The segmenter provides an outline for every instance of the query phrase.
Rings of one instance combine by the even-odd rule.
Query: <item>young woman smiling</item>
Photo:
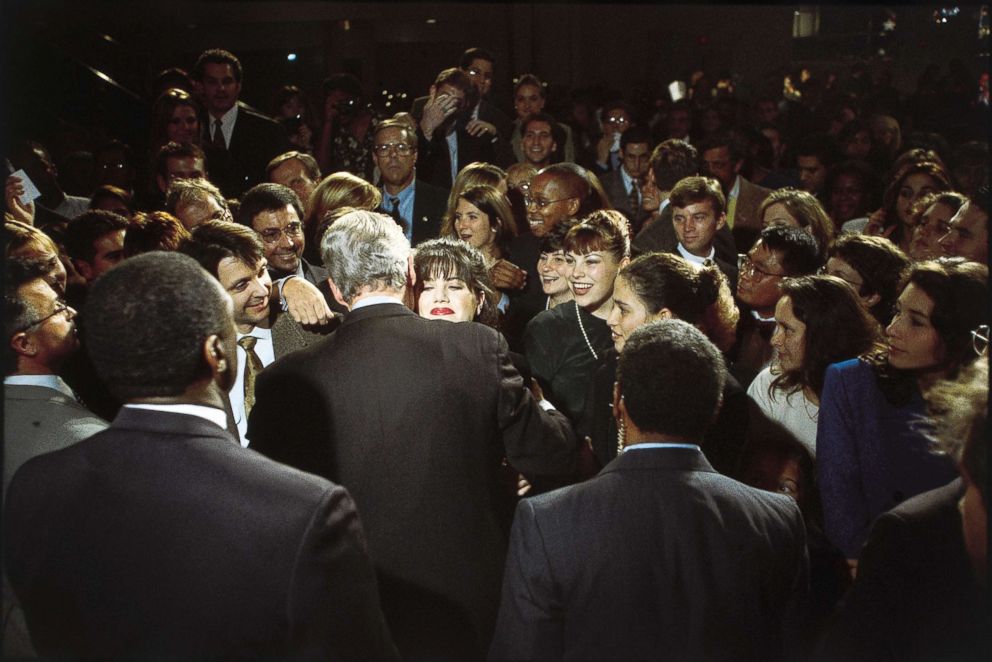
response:
[[[882,347],[880,329],[851,286],[840,278],[822,275],[786,279],[782,285],[782,295],[775,309],[776,324],[770,343],[777,350],[772,365],[760,371],[746,392],[769,418],[779,423],[804,445],[813,458],[816,454],[817,423],[824,373],[829,365]]]
[[[926,428],[920,424],[926,412],[921,392],[938,378],[954,379],[961,369],[978,358],[971,333],[986,323],[988,267],[956,257],[913,264],[904,275],[895,315],[886,330],[888,349],[829,366],[824,379],[817,433],[817,468],[827,536],[855,564],[873,519],[914,495],[942,486],[956,477],[955,465],[947,456],[931,453]]]
[[[605,351],[613,345],[606,320],[611,311],[614,281],[618,272],[629,260],[629,240],[624,230],[607,214],[594,214],[572,227],[563,241],[566,262],[571,269],[569,285],[575,300],[540,313],[528,323],[524,336],[525,354],[548,399],[576,422],[582,414],[592,368]]]

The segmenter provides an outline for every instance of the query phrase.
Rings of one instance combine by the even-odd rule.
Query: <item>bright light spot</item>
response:
[[[427,19],[426,18],[426,23],[429,24],[435,24],[437,23],[437,19],[431,18]]]
[[[110,77],[103,73],[103,72],[96,70],[94,70],[96,75],[103,80],[109,83],[113,82]]]
[[[287,60],[292,62],[296,60],[297,58],[297,54],[295,53],[289,53],[287,56]]]
[[[386,106],[387,108],[391,106],[391,102],[387,101],[385,104],[385,108]]]
[[[394,98],[394,95],[392,94],[390,94],[386,97],[391,100]]]

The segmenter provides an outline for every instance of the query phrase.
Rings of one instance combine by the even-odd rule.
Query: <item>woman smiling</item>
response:
[[[606,320],[612,309],[613,284],[617,273],[629,260],[629,241],[624,231],[607,215],[596,215],[582,221],[570,229],[563,242],[566,263],[571,269],[569,284],[575,301],[542,312],[528,323],[524,337],[525,354],[548,399],[575,422],[582,414],[592,368],[601,355],[613,345]]]

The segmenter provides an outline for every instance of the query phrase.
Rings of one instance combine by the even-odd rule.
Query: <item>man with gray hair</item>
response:
[[[233,216],[226,201],[218,188],[205,179],[199,178],[174,180],[169,186],[166,196],[166,209],[169,213],[178,218],[187,230],[191,230],[198,225],[209,220],[220,220],[233,222]]]
[[[333,293],[350,311],[334,334],[269,366],[256,384],[256,403],[248,423],[254,449],[286,464],[347,484],[362,510],[370,551],[377,568],[384,611],[401,654],[406,657],[479,658],[484,655],[495,625],[508,521],[498,472],[502,459],[527,476],[563,476],[573,469],[577,443],[565,417],[532,395],[509,359],[503,336],[484,325],[423,319],[403,305],[415,279],[409,242],[390,215],[356,210],[340,217],[323,236],[321,251]]]

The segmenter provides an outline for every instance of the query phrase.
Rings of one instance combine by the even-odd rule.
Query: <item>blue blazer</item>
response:
[[[889,403],[880,389],[872,367],[858,358],[828,366],[820,406],[817,435],[817,476],[823,508],[825,531],[830,541],[850,559],[858,559],[870,527],[875,518],[909,498],[949,483],[958,476],[951,458],[932,453],[921,422],[927,411],[922,396],[917,392],[908,403],[898,406]]]

